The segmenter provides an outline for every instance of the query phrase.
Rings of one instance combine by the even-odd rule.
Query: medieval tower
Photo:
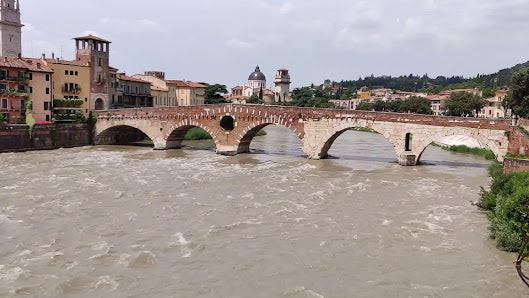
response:
[[[21,29],[23,26],[21,23],[20,5],[19,0],[1,0],[0,9],[0,56],[13,57],[17,57],[21,56]]]
[[[275,101],[278,102],[289,102],[291,101],[290,92],[290,86],[291,82],[289,72],[287,69],[279,69],[277,72],[275,79]]]
[[[86,64],[90,65],[90,110],[105,110],[110,108],[110,71],[109,60],[110,44],[111,42],[95,36],[89,35],[87,36],[75,38],[76,46],[76,59],[78,63]]]

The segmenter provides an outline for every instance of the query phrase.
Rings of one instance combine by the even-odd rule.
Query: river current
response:
[[[479,199],[480,187],[489,185],[488,162],[476,157],[458,154],[431,147],[424,154],[421,167],[398,166],[391,144],[378,134],[349,131],[337,139],[330,152],[333,158],[317,161],[307,160],[295,135],[285,128],[266,127],[268,134],[252,141],[252,153],[230,157],[215,155],[210,141],[191,142],[184,150],[156,151],[146,147],[105,146],[0,154],[0,297],[522,297],[527,294],[513,267],[514,255],[498,251],[490,238],[486,215],[471,203]]]

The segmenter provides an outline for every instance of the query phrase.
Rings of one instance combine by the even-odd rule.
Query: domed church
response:
[[[290,81],[290,77],[287,69],[282,69],[278,70],[278,75],[275,82],[276,88],[276,92],[274,92],[270,89],[266,87],[266,77],[260,70],[259,66],[256,66],[255,71],[250,74],[248,78],[248,84],[245,86],[237,86],[232,89],[232,93],[226,99],[234,103],[244,104],[252,95],[259,96],[262,91],[263,103],[270,104],[276,101],[280,102],[285,101],[291,101],[289,89]]]
[[[255,71],[249,75],[248,80],[248,86],[254,89],[266,88],[266,77],[260,70],[259,66],[256,66]]]

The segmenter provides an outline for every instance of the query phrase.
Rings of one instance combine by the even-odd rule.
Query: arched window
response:
[[[405,142],[405,151],[412,151],[412,135],[411,133],[407,133],[406,135]]]

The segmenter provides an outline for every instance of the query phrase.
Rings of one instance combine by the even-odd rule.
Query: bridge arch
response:
[[[155,149],[161,149],[165,144],[164,140],[158,134],[154,133],[147,127],[141,125],[137,125],[129,123],[116,123],[112,125],[101,125],[97,126],[95,134],[95,145],[124,145],[139,141],[144,141],[145,136],[152,140]]]
[[[325,133],[316,146],[309,148],[307,142],[305,145],[305,151],[309,156],[309,158],[320,159],[328,157],[328,152],[334,143],[342,134],[351,129],[358,128],[368,128],[382,135],[392,145],[397,157],[399,156],[398,146],[399,142],[395,139],[393,134],[383,125],[375,123],[369,123],[366,121],[358,121],[344,121],[335,126],[335,125]]]
[[[216,149],[220,148],[219,147],[220,141],[218,133],[214,130],[196,121],[184,121],[168,126],[164,131],[163,135],[165,136],[166,144],[166,149],[178,149],[182,147],[182,143],[186,135],[190,129],[197,127],[202,129],[208,133],[212,138],[215,144]]]
[[[478,129],[466,128],[451,128],[449,129],[443,129],[435,133],[430,134],[418,141],[414,151],[417,155],[416,164],[418,164],[425,150],[433,143],[449,136],[462,136],[469,137],[476,140],[494,153],[498,162],[502,162],[507,152],[509,139],[504,131],[498,131],[492,137],[490,133],[485,134]]]
[[[290,126],[284,125],[280,117],[276,118],[273,118],[277,121],[261,121],[253,123],[244,128],[239,136],[237,147],[237,153],[246,153],[250,151],[250,145],[252,141],[259,131],[270,125],[275,125],[289,129],[292,132],[299,138],[302,143],[303,141],[303,132],[298,131]]]

